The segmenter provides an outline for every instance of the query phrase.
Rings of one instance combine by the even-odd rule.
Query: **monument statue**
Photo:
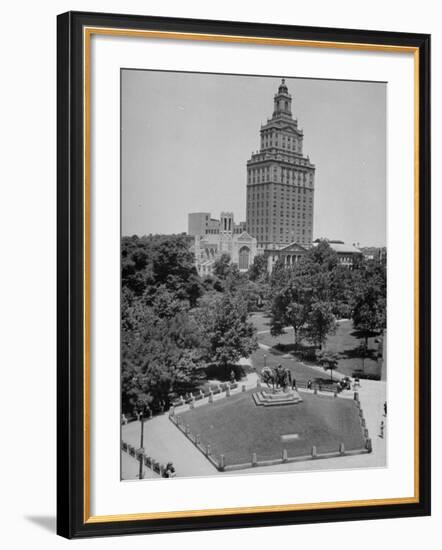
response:
[[[259,391],[252,394],[256,405],[267,406],[273,406],[295,404],[302,402],[302,399],[296,390],[291,387],[292,383],[291,371],[280,364],[273,369],[267,366],[261,370],[261,382],[267,385],[269,390]]]
[[[284,390],[291,385],[291,374],[289,369],[284,367],[280,364],[273,369],[269,367],[264,367],[261,372],[261,381],[266,384],[274,390],[280,389]]]

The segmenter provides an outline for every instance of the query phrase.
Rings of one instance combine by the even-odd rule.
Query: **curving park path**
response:
[[[373,446],[373,452],[368,454],[293,463],[288,463],[265,467],[254,467],[253,473],[266,473],[288,471],[301,471],[331,469],[347,469],[365,467],[381,467],[386,465],[386,446],[387,420],[383,415],[383,405],[386,400],[386,384],[384,380],[379,381],[361,380],[361,385],[358,391]],[[169,419],[166,413],[145,422],[144,437],[146,453],[161,463],[173,462],[176,469],[177,477],[198,477],[218,475],[238,475],[250,473],[252,469],[248,469],[224,473],[218,471]],[[262,314],[252,315],[252,320],[257,329],[259,348],[250,358],[239,360],[242,365],[250,365],[254,368],[240,384],[249,389],[256,386],[258,378],[257,374],[265,364],[273,367],[280,363],[290,369],[297,380],[305,380],[329,376],[322,368],[305,364],[294,359],[292,355],[283,353],[269,346],[269,330],[268,322]],[[122,439],[138,448],[140,439],[140,422],[133,422],[122,427]],[[122,456],[122,479],[136,479],[138,474],[138,462],[123,451]],[[381,421],[385,424],[384,438],[379,437]],[[353,392],[345,391],[340,398],[352,398]],[[333,378],[338,379],[344,375],[334,371]],[[147,467],[146,477],[156,476]],[[196,407],[203,405],[206,400],[196,403]],[[224,399],[223,395],[216,395],[215,399]]]

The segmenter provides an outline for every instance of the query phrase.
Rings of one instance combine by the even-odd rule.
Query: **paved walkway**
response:
[[[160,415],[145,423],[145,451],[155,459],[163,463],[173,462],[177,472],[177,477],[195,477],[219,475],[240,475],[250,473],[265,473],[289,471],[303,471],[376,467],[386,467],[386,430],[383,439],[379,437],[381,420],[386,424],[386,419],[383,415],[383,407],[386,397],[386,386],[384,382],[366,380],[362,380],[359,395],[362,407],[373,446],[373,453],[367,454],[284,464],[265,467],[259,467],[224,473],[218,471],[169,419],[167,414]],[[123,427],[123,440],[138,448],[140,426],[138,422],[133,422]],[[137,461],[123,453],[123,479],[136,479],[138,474]],[[256,386],[257,377],[256,373],[250,373],[246,382],[246,387],[252,387]],[[353,392],[345,392],[337,399],[346,398],[353,398]],[[195,407],[203,406],[207,403],[207,399],[195,402]],[[214,399],[226,399],[224,392],[215,396]],[[188,405],[180,407],[181,412],[187,409]],[[241,391],[240,386],[235,392]]]
[[[121,478],[124,480],[134,479],[138,479],[139,473],[139,461],[130,455],[126,452],[122,452],[121,456],[122,460],[121,469]],[[144,479],[151,479],[160,478],[159,474],[158,474],[149,468],[143,466]]]
[[[177,473],[177,477],[197,477],[219,475],[240,475],[250,473],[265,473],[289,471],[305,471],[331,469],[345,469],[386,466],[386,429],[383,438],[379,437],[381,421],[386,424],[386,419],[383,415],[383,406],[386,399],[386,382],[382,381],[360,380],[359,396],[374,450],[368,454],[281,464],[267,467],[260,467],[225,473],[218,471],[169,419],[167,414],[156,416],[145,423],[145,443],[146,453],[161,463],[173,462]],[[140,422],[132,422],[122,428],[123,440],[138,448],[140,436]],[[123,479],[136,479],[138,472],[138,462],[123,452],[122,475]],[[259,378],[256,372],[251,372],[239,383],[237,390],[232,390],[232,394],[240,392],[243,384],[248,389],[255,387]],[[292,355],[280,352],[263,343],[259,343],[260,349],[288,358],[294,359]],[[312,372],[324,374],[323,368],[305,364],[301,361],[301,365]],[[353,398],[353,391],[344,391],[338,398]],[[207,405],[208,398],[195,401],[195,407]],[[242,358],[240,364],[253,366],[253,360]],[[226,399],[225,392],[213,396],[214,400]],[[332,378],[339,379],[345,375],[334,370]],[[189,404],[176,409],[178,413],[189,409]],[[261,330],[258,334],[268,333],[270,330]]]
[[[144,446],[147,454],[164,465],[168,462],[173,462],[178,476],[183,477],[208,476],[218,473],[216,469],[203,455],[184,435],[169,419],[167,414],[163,414],[154,417],[150,420],[146,421],[144,425]],[[133,445],[138,449],[140,438],[140,424],[137,420],[128,424],[122,428],[122,437],[124,441]],[[133,474],[133,471],[128,471],[127,474]],[[136,477],[137,471],[134,476],[132,479]]]

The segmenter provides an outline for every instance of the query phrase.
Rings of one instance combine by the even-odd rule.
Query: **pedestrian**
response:
[[[167,478],[175,477],[176,474],[175,469],[172,462],[168,462],[170,463],[167,463],[163,476]]]
[[[384,428],[385,426],[384,421],[381,421],[380,428],[380,432],[379,436],[380,438],[384,438]]]
[[[383,409],[384,407],[384,415],[386,418],[387,414],[387,402],[384,402]]]
[[[235,382],[235,374],[233,369],[232,368],[230,375],[230,380],[232,384]]]

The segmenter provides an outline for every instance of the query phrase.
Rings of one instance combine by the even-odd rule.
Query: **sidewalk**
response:
[[[208,476],[219,473],[216,469],[169,419],[167,413],[153,417],[152,420],[146,421],[144,425],[144,445],[146,454],[163,464],[173,462],[178,477]],[[138,448],[140,440],[140,424],[137,420],[122,427],[122,440]],[[126,473],[133,474],[133,470],[126,470]],[[135,476],[128,479],[136,478],[137,471]]]

